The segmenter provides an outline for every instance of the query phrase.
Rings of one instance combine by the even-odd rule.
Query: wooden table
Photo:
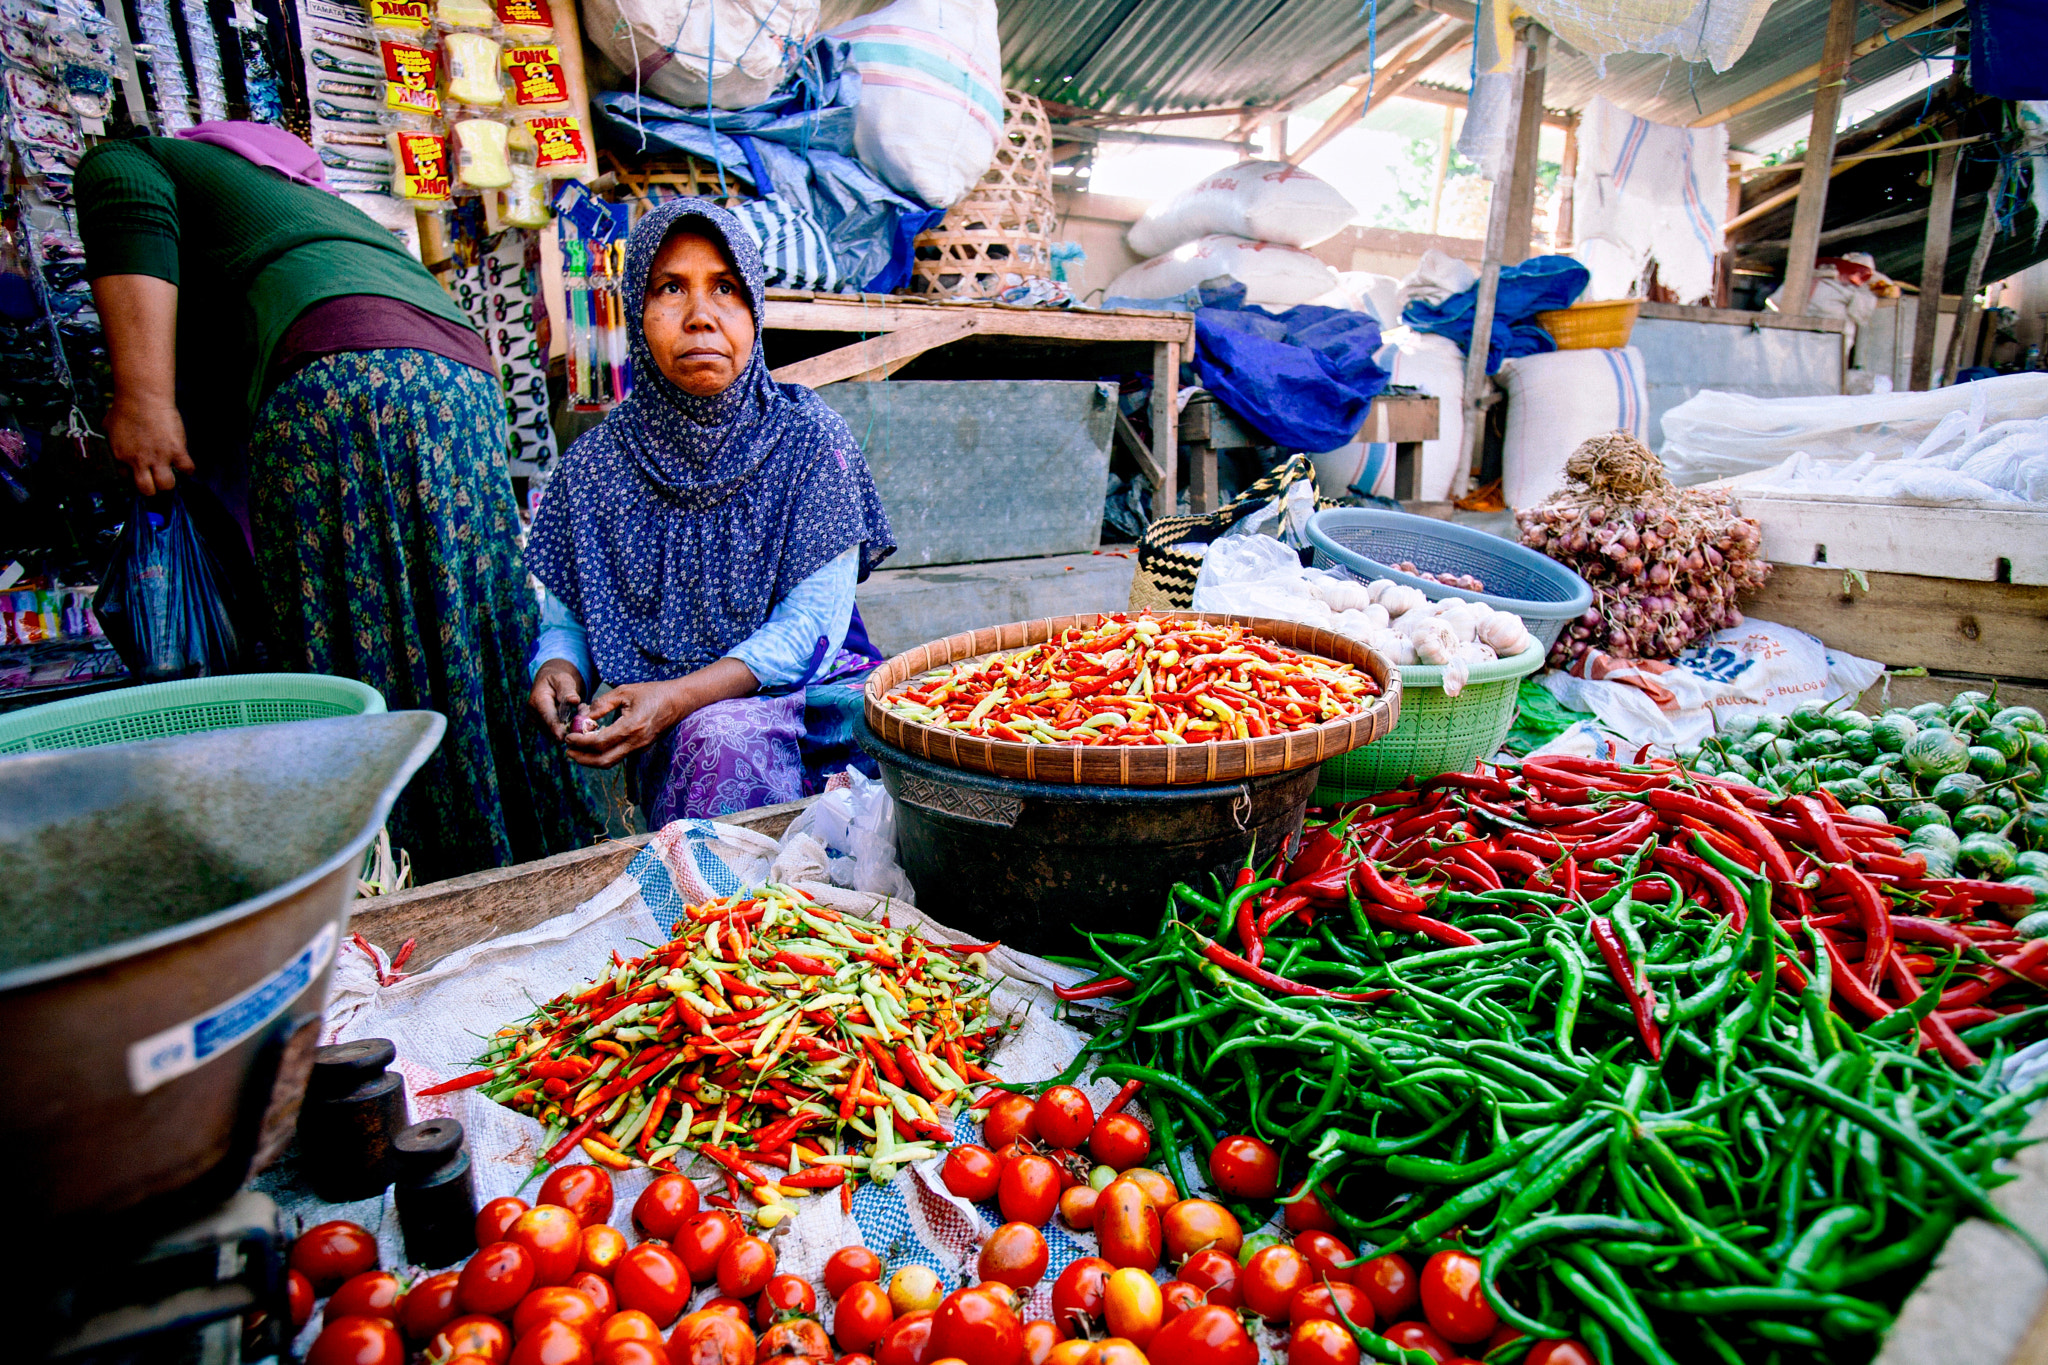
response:
[[[1180,420],[1181,450],[1187,455],[1190,475],[1190,510],[1198,513],[1216,510],[1218,498],[1218,451],[1271,444],[1213,395],[1204,393],[1191,398]],[[1354,439],[1361,442],[1392,444],[1395,448],[1395,498],[1402,501],[1413,500],[1420,463],[1421,442],[1438,438],[1441,407],[1438,398],[1421,395],[1383,394],[1374,399]]]
[[[863,339],[773,369],[775,379],[817,387],[839,381],[882,381],[924,353],[970,336],[1072,344],[1149,343],[1154,377],[1151,404],[1152,443],[1145,448],[1119,414],[1120,434],[1159,493],[1159,506],[1171,509],[1176,497],[1178,407],[1176,403],[1179,367],[1193,340],[1192,314],[1143,310],[1078,310],[1006,306],[982,301],[927,300],[897,295],[826,295],[770,289],[764,311],[764,331],[850,333]]]

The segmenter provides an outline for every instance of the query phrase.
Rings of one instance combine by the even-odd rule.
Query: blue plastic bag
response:
[[[1202,384],[1217,393],[1239,416],[1281,449],[1313,453],[1334,449],[1354,439],[1374,396],[1386,388],[1392,376],[1373,359],[1382,342],[1379,326],[1368,314],[1304,304],[1278,312],[1244,305],[1242,283],[1223,289],[1202,288],[1203,307],[1196,310],[1197,345],[1196,370]]]
[[[1539,311],[1568,308],[1585,288],[1591,276],[1585,267],[1572,257],[1547,254],[1501,270],[1489,341],[1487,373],[1496,373],[1504,359],[1555,351],[1555,341],[1533,317]],[[1403,309],[1402,320],[1416,330],[1448,336],[1469,354],[1476,317],[1477,285],[1436,304],[1413,300]]]
[[[111,559],[93,600],[93,610],[104,634],[133,676],[148,682],[224,674],[236,671],[243,653],[223,567],[178,491],[151,498],[136,497],[129,518],[118,533]]]

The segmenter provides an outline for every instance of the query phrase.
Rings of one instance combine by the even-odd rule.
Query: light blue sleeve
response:
[[[807,682],[840,648],[848,631],[854,606],[860,547],[856,545],[803,580],[775,605],[767,621],[727,655],[746,665],[763,689]]]
[[[583,679],[586,693],[597,685],[584,626],[568,608],[543,588],[541,598],[539,639],[530,663],[530,676],[538,672],[542,664],[552,659],[562,659],[575,666]]]

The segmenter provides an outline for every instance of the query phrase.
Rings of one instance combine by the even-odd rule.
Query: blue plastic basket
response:
[[[1315,513],[1307,524],[1316,567],[1344,571],[1364,580],[1384,578],[1422,590],[1433,601],[1454,595],[1517,614],[1547,651],[1568,623],[1583,614],[1592,603],[1592,588],[1577,574],[1558,562],[1507,539],[1455,523],[1416,515],[1375,509],[1337,508]],[[1392,569],[1394,561],[1408,562],[1427,572],[1469,574],[1488,585],[1485,592],[1471,592]]]

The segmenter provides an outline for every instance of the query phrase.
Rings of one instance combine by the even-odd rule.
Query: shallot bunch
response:
[[[1543,504],[1517,513],[1523,544],[1575,569],[1595,590],[1591,608],[1561,633],[1547,662],[1565,668],[1594,648],[1625,658],[1669,659],[1716,630],[1741,624],[1737,594],[1761,587],[1771,568],[1761,557],[1758,524],[1737,515],[1725,491],[1672,486],[1656,456],[1629,434],[1618,431],[1583,442],[1566,464],[1567,486]]]
[[[1391,567],[1404,573],[1443,585],[1473,592],[1485,592],[1485,583],[1472,574],[1448,572],[1432,572],[1419,569],[1412,561],[1395,562]]]

